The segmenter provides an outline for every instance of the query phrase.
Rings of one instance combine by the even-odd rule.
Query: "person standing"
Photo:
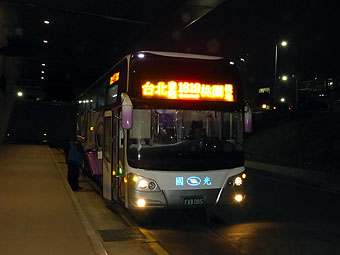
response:
[[[85,156],[85,152],[83,146],[84,137],[80,135],[77,135],[75,141],[71,143],[69,151],[67,157],[68,170],[67,179],[70,186],[73,191],[77,191],[83,189],[79,185],[78,181],[80,173],[80,168],[84,160]]]

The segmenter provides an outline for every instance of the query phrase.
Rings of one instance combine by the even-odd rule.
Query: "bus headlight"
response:
[[[130,178],[131,178],[133,185],[133,186],[136,190],[145,191],[158,191],[160,190],[157,184],[154,180],[144,177],[133,174],[131,174]]]
[[[235,185],[237,186],[241,186],[243,182],[241,177],[236,177],[234,181]]]
[[[244,198],[243,195],[239,194],[237,194],[237,196],[236,194],[234,198],[236,202],[242,202]]]
[[[148,182],[145,180],[143,179],[138,182],[138,187],[141,189],[146,189],[148,186]]]
[[[155,190],[157,188],[157,184],[155,182],[151,182],[148,184],[148,188],[151,190]]]
[[[137,202],[137,206],[140,207],[145,207],[146,203],[147,202],[143,199],[138,199]]]
[[[239,187],[245,183],[246,175],[246,173],[244,172],[242,173],[241,174],[232,176],[228,179],[227,184],[231,186],[235,186]]]

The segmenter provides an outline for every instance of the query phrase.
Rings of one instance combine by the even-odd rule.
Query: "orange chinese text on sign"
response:
[[[200,100],[223,101],[234,102],[234,92],[232,84],[202,84],[198,82],[174,82],[176,81],[152,83],[148,81],[141,86],[142,90],[142,96],[147,98],[164,99],[183,99]]]
[[[116,73],[112,76],[110,78],[110,85],[111,85],[118,81],[119,79],[119,74],[121,73],[118,72]]]

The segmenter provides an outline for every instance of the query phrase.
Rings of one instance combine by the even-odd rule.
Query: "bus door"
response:
[[[118,201],[120,200],[124,202],[125,200],[125,194],[126,190],[125,187],[126,183],[124,182],[125,178],[124,179],[125,174],[124,159],[124,131],[121,124],[121,112],[117,109],[113,109],[112,136],[113,137],[112,144],[112,177],[113,175],[112,182],[112,196],[114,200]]]
[[[104,116],[104,136],[103,157],[103,176],[102,174],[103,181],[102,179],[103,187],[103,197],[110,200],[112,199],[111,193],[112,177],[112,143],[113,139],[112,134],[112,111],[105,111]]]
[[[119,128],[118,151],[118,157],[119,177],[119,198],[123,201],[125,201],[126,189],[125,185],[126,187],[127,176],[125,176],[125,171],[126,171],[124,163],[124,145],[125,147],[124,140],[124,130],[122,127],[122,123],[121,118],[119,120]],[[121,112],[120,113],[120,117],[121,117]]]
[[[119,174],[118,157],[119,149],[118,140],[119,136],[118,132],[119,128],[118,129],[119,122],[119,118],[118,109],[114,109],[113,112],[113,119],[112,134],[113,138],[112,143],[112,196],[115,201],[119,201]]]

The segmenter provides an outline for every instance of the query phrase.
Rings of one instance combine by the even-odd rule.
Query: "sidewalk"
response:
[[[276,176],[280,176],[281,177],[290,179],[292,181],[302,184],[318,188],[332,192],[340,193],[340,175],[333,174],[324,172],[295,168],[276,165],[258,162],[252,161],[246,161],[245,164],[246,167],[258,170],[272,174]]]
[[[91,239],[94,247],[97,247],[98,254],[113,255],[113,254],[132,255],[138,254],[141,255],[168,255],[153,238],[148,231],[139,227],[129,215],[119,206],[112,204],[107,204],[99,193],[99,188],[90,179],[85,176],[81,175],[79,179],[79,184],[84,188],[79,192],[73,192],[67,185],[75,204],[79,207],[78,214],[85,214],[82,221],[90,233]],[[67,178],[67,167],[64,154],[60,149],[51,149],[51,151],[65,182]],[[105,251],[103,252],[103,247]]]
[[[51,154],[47,146],[4,145],[0,147],[0,253],[6,255],[21,255],[25,254],[32,255],[73,255],[77,254],[88,255],[100,254],[98,248],[93,246],[88,234],[82,223],[78,212],[76,211],[72,200],[56,166]]]

